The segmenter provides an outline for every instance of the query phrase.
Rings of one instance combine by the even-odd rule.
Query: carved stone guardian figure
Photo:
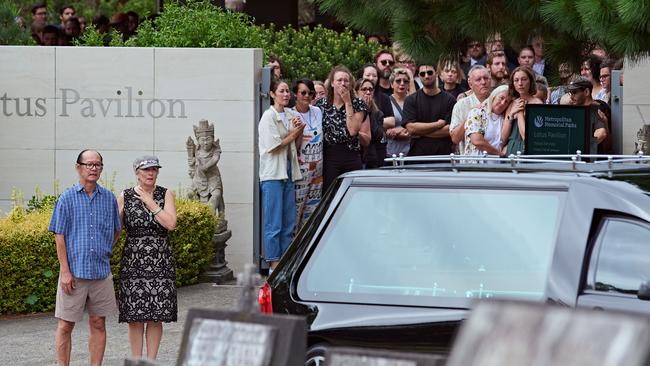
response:
[[[645,154],[649,153],[650,141],[650,124],[644,124],[637,133],[637,139],[635,143],[635,153],[643,152]]]
[[[223,198],[223,189],[220,171],[217,164],[218,164],[221,154],[219,139],[214,140],[214,125],[205,120],[199,120],[199,126],[193,126],[194,132],[196,139],[196,145],[190,135],[186,143],[188,156],[189,174],[192,179],[191,195],[198,198],[201,202],[208,203],[218,217],[223,217],[225,213],[225,206]]]
[[[198,126],[193,126],[196,144],[190,135],[186,142],[188,158],[189,172],[192,182],[189,194],[189,199],[196,199],[208,204],[219,219],[213,240],[215,247],[215,257],[209,269],[204,275],[205,279],[210,282],[221,283],[233,279],[232,270],[228,268],[225,258],[225,252],[226,242],[232,235],[231,231],[227,229],[227,222],[225,218],[225,205],[223,197],[223,187],[218,164],[221,154],[219,139],[215,139],[214,132],[214,125],[205,120],[200,120]]]

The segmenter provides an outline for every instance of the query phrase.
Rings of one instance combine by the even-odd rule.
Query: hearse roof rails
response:
[[[582,154],[579,150],[574,154],[528,155],[522,155],[519,151],[506,157],[501,157],[494,155],[490,155],[485,152],[481,155],[457,155],[453,154],[447,155],[417,156],[407,157],[402,154],[385,159],[387,163],[392,163],[392,168],[406,168],[408,164],[418,164],[435,163],[439,168],[448,164],[453,171],[464,170],[492,169],[499,170],[511,169],[515,173],[521,170],[532,171],[570,171],[592,173],[599,172],[626,171],[637,169],[632,163],[641,164],[650,164],[650,156],[644,155],[642,151],[635,155],[614,155]],[[649,169],[644,165],[643,170]]]

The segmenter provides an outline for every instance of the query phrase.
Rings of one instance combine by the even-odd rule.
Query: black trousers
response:
[[[329,187],[339,175],[350,171],[362,169],[361,151],[352,151],[344,144],[324,146],[323,177],[323,185],[322,192],[325,193]]]

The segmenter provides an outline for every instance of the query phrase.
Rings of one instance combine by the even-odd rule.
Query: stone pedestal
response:
[[[226,242],[232,235],[231,231],[227,229],[227,223],[224,219],[224,225],[220,225],[216,228],[218,232],[214,234],[212,241],[215,249],[215,256],[209,268],[202,276],[203,282],[212,282],[218,284],[222,284],[234,280],[233,272],[227,265],[228,263],[225,258],[225,249],[227,245]]]

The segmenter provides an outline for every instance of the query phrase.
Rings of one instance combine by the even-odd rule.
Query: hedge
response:
[[[51,204],[46,204],[39,208],[26,211],[16,207],[6,218],[0,219],[0,292],[0,314],[50,311],[54,309],[59,266],[53,234],[47,231],[52,211]],[[170,240],[176,263],[176,286],[190,285],[198,282],[200,274],[206,269],[214,255],[214,251],[211,241],[217,220],[207,205],[184,199],[177,199],[177,229],[170,233]],[[119,279],[119,264],[125,238],[124,232],[114,248],[111,264],[116,290]]]
[[[146,20],[138,26],[137,35],[124,42],[118,33],[113,32],[107,37],[91,27],[87,28],[81,39],[75,43],[79,46],[92,46],[101,47],[110,39],[109,46],[152,47],[225,48],[264,48],[266,61],[271,53],[279,56],[284,65],[283,76],[290,81],[305,77],[315,80],[324,80],[333,66],[343,63],[354,72],[365,63],[373,61],[374,54],[382,47],[378,44],[367,42],[363,35],[355,35],[348,29],[341,33],[318,26],[314,28],[304,27],[297,29],[287,27],[278,30],[273,26],[256,26],[251,17],[245,14],[228,11],[213,5],[207,0],[188,0],[185,5],[171,1],[165,4],[165,9],[154,21]]]

